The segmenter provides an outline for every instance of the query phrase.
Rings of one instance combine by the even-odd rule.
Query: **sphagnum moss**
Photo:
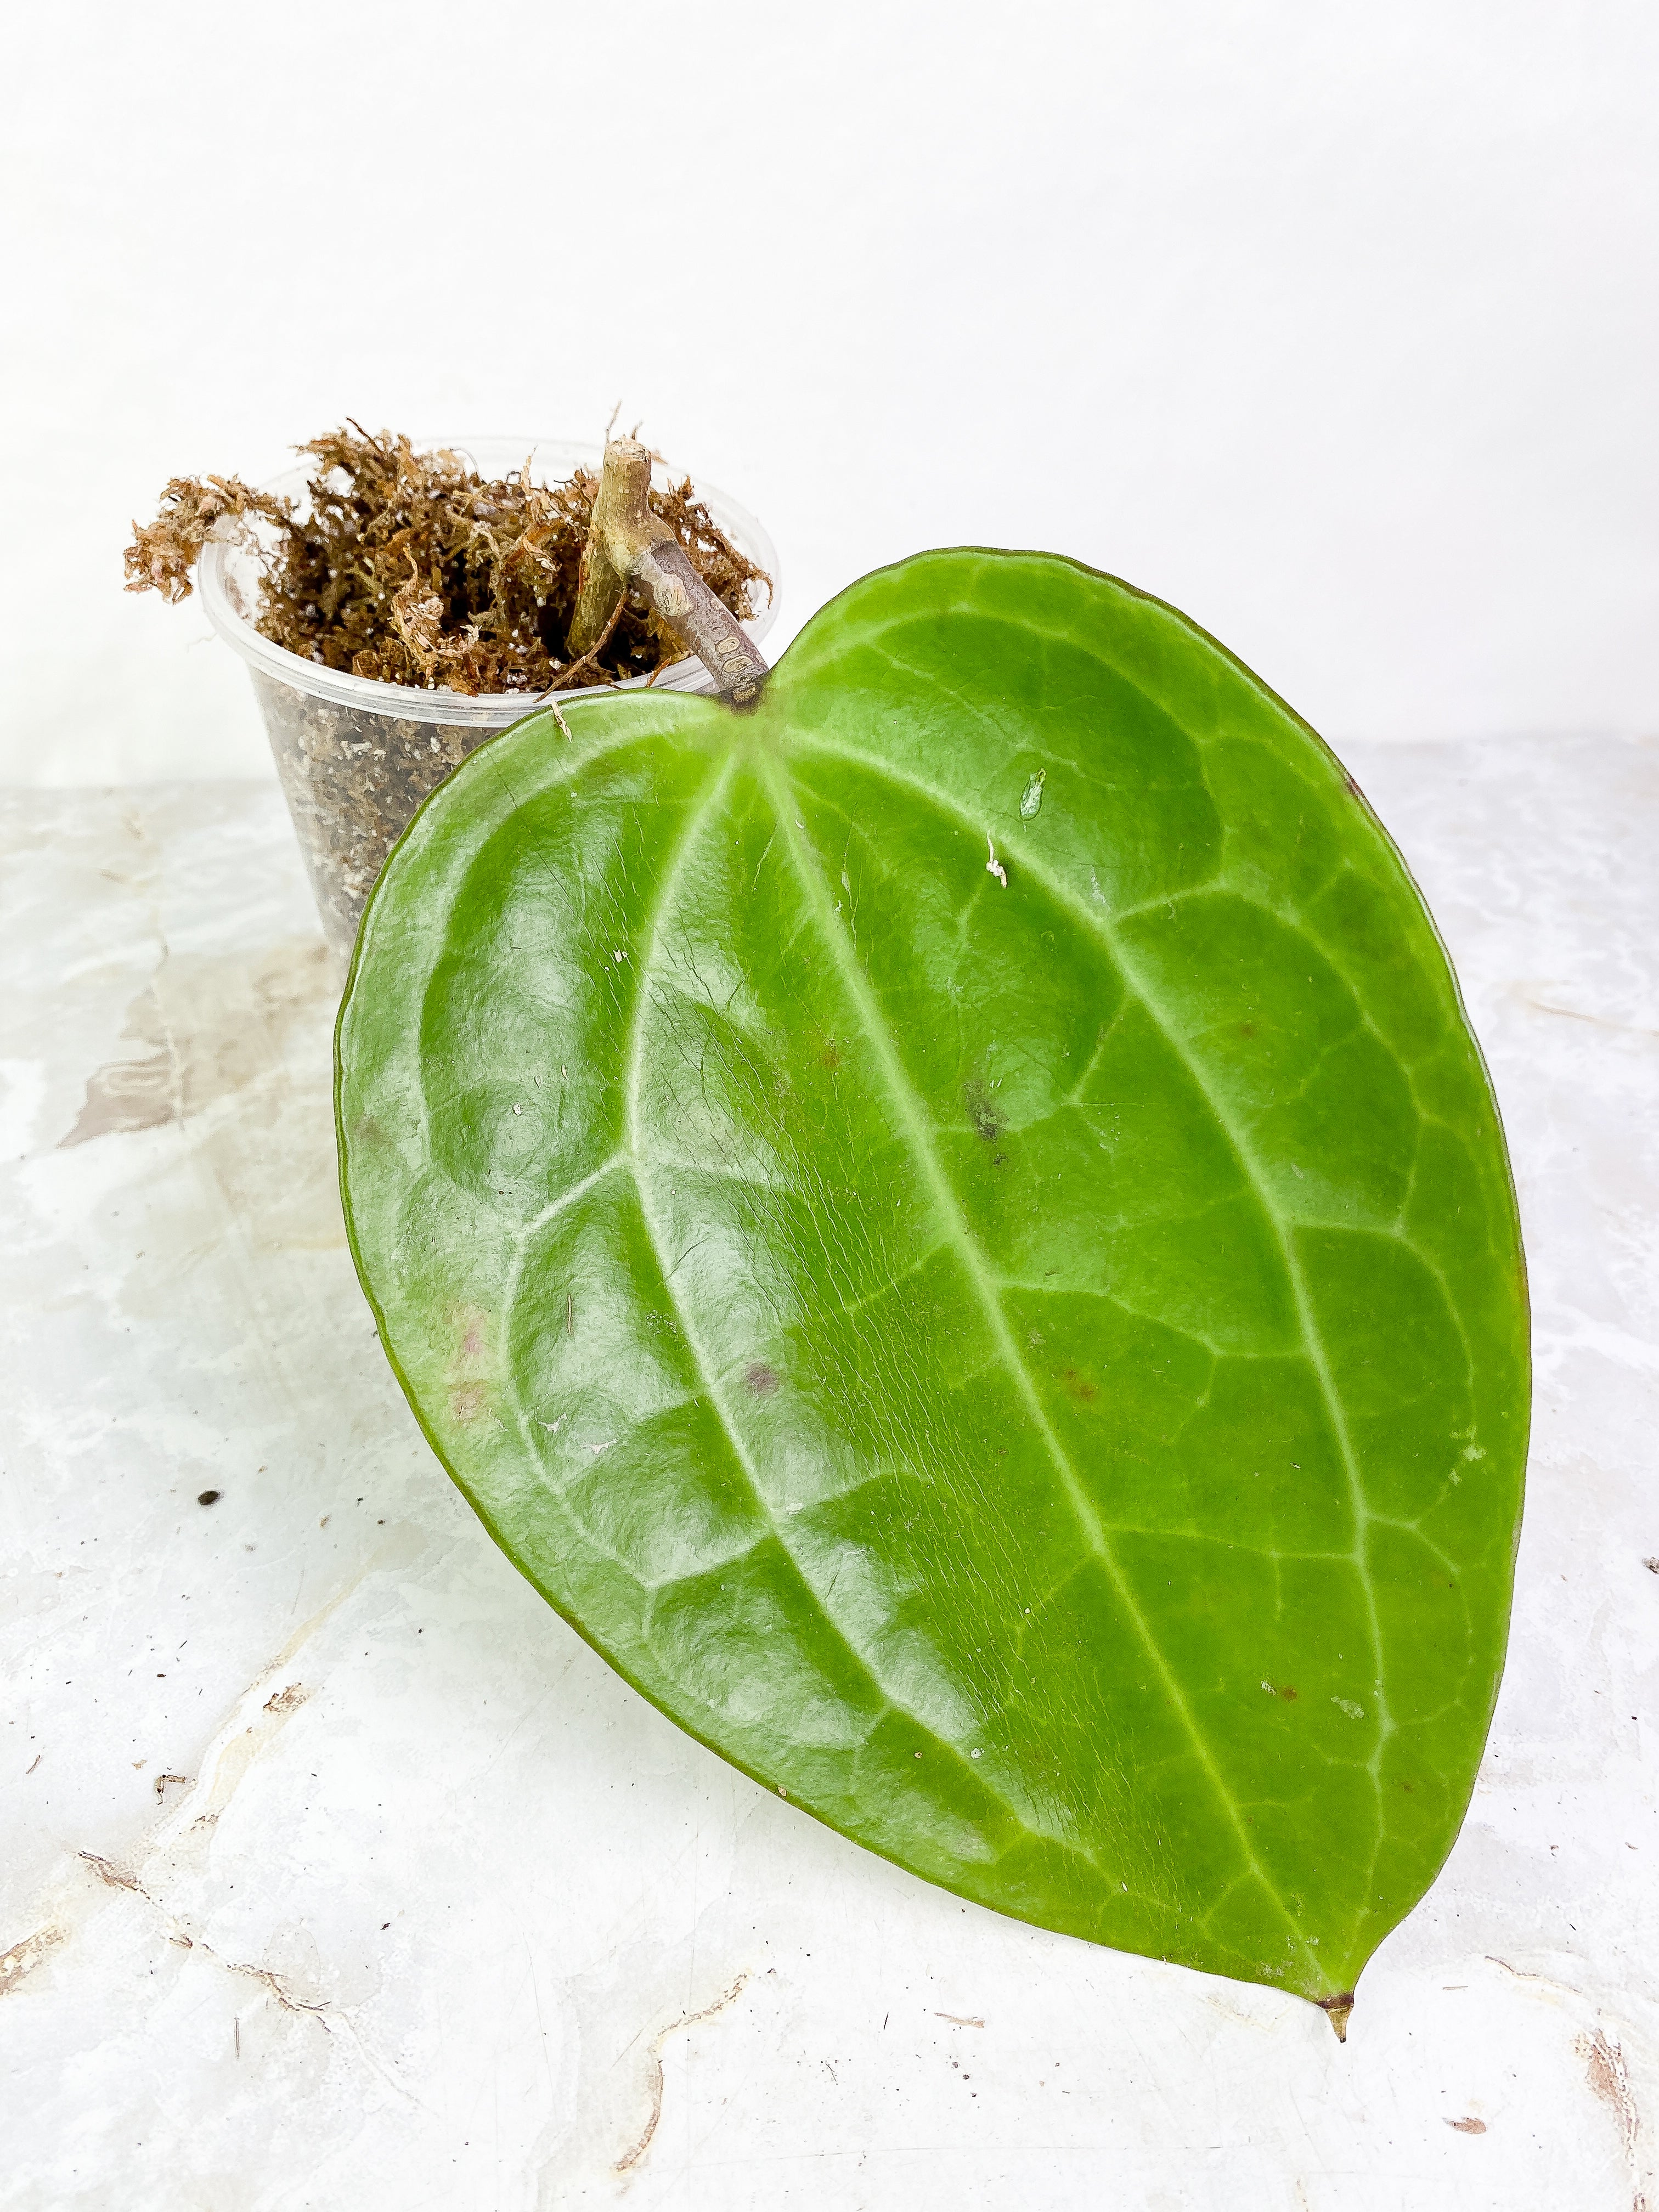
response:
[[[128,590],[157,589],[173,602],[190,595],[191,568],[210,536],[228,526],[249,547],[262,568],[257,628],[272,641],[312,663],[391,684],[467,694],[532,694],[650,676],[685,653],[652,608],[623,593],[599,642],[580,653],[568,643],[599,476],[583,470],[548,488],[531,481],[529,459],[516,476],[487,481],[459,451],[418,452],[405,435],[370,436],[353,422],[297,448],[313,462],[302,504],[253,489],[233,477],[178,477],[167,483],[156,520],[135,530],[125,556]],[[650,493],[650,508],[671,532],[702,580],[739,621],[752,615],[751,586],[771,581],[725,536],[687,480]]]
[[[525,697],[654,675],[686,654],[644,592],[617,587],[585,651],[569,643],[600,475],[581,470],[551,487],[532,483],[528,459],[515,476],[487,480],[457,451],[417,452],[406,436],[370,437],[354,423],[299,447],[313,464],[304,501],[258,491],[228,476],[171,480],[155,522],[138,526],[125,556],[129,590],[157,590],[173,602],[190,596],[193,567],[210,537],[232,532],[260,569],[257,629],[299,659],[385,684],[384,705],[346,705],[255,669],[254,684],[330,944],[342,963],[349,957],[364,903],[390,850],[423,799],[491,731],[476,723],[435,721],[398,711],[400,690]],[[719,528],[687,481],[649,492],[649,508],[723,607],[741,622],[753,612],[750,587],[772,582]]]

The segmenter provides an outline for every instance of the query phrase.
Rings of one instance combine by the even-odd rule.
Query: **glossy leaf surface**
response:
[[[1486,1079],[1434,930],[1394,850],[1329,752],[1254,677],[1172,610],[1061,559],[960,551],[925,556],[858,584],[809,624],[746,717],[704,699],[632,694],[530,720],[471,757],[418,817],[370,903],[339,1032],[343,1179],[353,1246],[391,1358],[435,1448],[513,1560],[635,1685],[702,1741],[841,1831],[965,1897],[1075,1936],[1332,2000],[1429,1884],[1463,1817],[1504,1650],[1528,1408],[1524,1276],[1506,1157]]]

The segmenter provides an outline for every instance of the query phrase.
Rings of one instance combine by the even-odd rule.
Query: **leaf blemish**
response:
[[[747,1368],[744,1376],[745,1386],[755,1396],[768,1396],[775,1392],[779,1386],[781,1378],[775,1370],[764,1361],[755,1361]]]
[[[994,1142],[1002,1133],[1002,1126],[990,1101],[987,1085],[981,1080],[968,1085],[963,1095],[966,1109],[977,1134],[988,1143]]]

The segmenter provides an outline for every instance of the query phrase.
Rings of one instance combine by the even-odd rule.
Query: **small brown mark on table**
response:
[[[644,2129],[636,2142],[616,2161],[613,2171],[624,2174],[636,2166],[649,2148],[660,2120],[665,2085],[661,2054],[665,2045],[672,2035],[714,2017],[735,2001],[750,1978],[745,1969],[710,2003],[697,2010],[683,2014],[659,2032],[650,2046],[649,2056],[653,2073],[650,2108]]]

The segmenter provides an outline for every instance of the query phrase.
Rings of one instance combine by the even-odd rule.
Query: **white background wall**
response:
[[[1175,600],[1235,648],[1333,738],[1659,729],[1658,8],[1652,0],[1162,0],[763,9],[295,0],[265,9],[100,1],[30,10],[8,33],[4,611],[0,775],[30,782],[264,772],[246,678],[198,615],[118,590],[125,529],[173,472],[276,473],[290,444],[351,413],[373,427],[598,436],[612,410],[763,516],[786,564],[783,635],[855,574],[925,544],[969,540],[1067,550]]]

